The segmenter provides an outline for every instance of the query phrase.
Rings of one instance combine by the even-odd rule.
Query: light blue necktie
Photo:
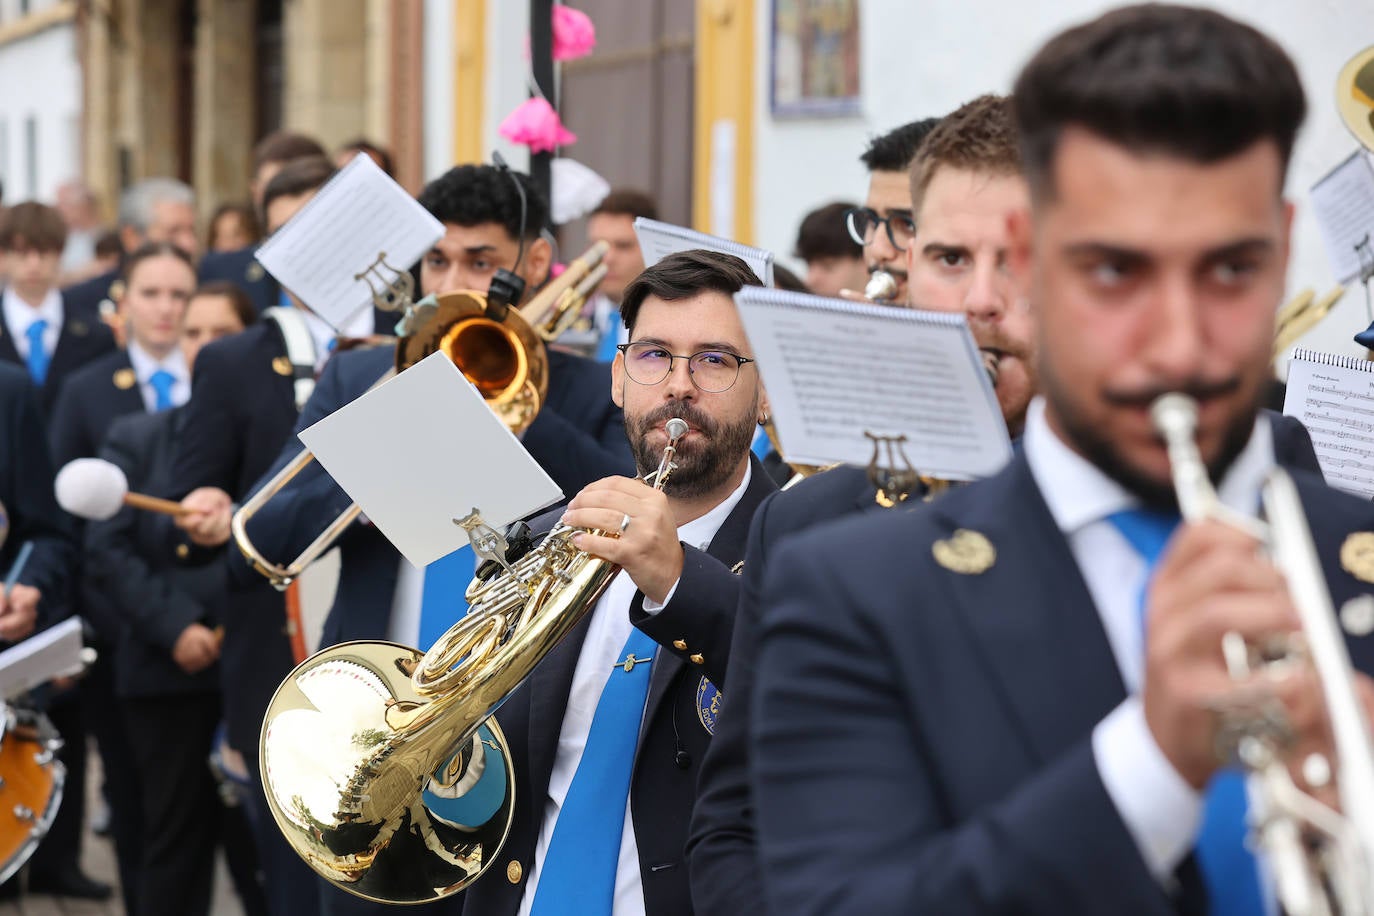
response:
[[[612,362],[617,354],[617,345],[619,341],[619,333],[621,325],[620,314],[617,309],[608,313],[603,333],[598,345],[596,359],[601,362]]]
[[[450,626],[466,613],[467,604],[464,598],[465,592],[475,573],[475,559],[471,546],[465,546],[428,565],[424,570],[418,648],[426,652]]]
[[[159,412],[173,407],[172,388],[176,381],[176,376],[164,369],[158,369],[148,379],[155,392],[155,412]]]
[[[772,444],[764,429],[761,426],[757,431],[755,436],[751,445],[751,452],[761,460],[765,458],[772,450]]]
[[[1208,892],[1210,916],[1262,916],[1266,913],[1255,858],[1246,846],[1246,816],[1247,802],[1244,774],[1237,768],[1227,768],[1214,775],[1206,790],[1203,822],[1194,851]],[[1141,509],[1116,512],[1109,519],[1144,560],[1147,567],[1147,577],[1139,597],[1139,614],[1144,628],[1145,598],[1150,578],[1166,543],[1179,522],[1178,516]]]
[[[30,323],[26,331],[26,335],[29,345],[27,360],[27,368],[31,378],[36,385],[41,386],[45,383],[51,359],[44,346],[43,337],[49,323],[44,319],[38,319]]]
[[[649,687],[655,642],[638,629],[632,629],[621,653],[619,662],[611,671],[599,699],[580,762],[562,806],[541,870],[531,916],[608,916],[612,913],[620,848],[638,734]],[[637,663],[627,663],[631,655]]]

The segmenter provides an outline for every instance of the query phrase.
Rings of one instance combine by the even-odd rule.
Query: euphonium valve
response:
[[[327,648],[299,665],[279,687],[269,705],[260,740],[260,763],[270,810],[288,842],[315,871],[339,887],[361,897],[386,903],[416,903],[448,896],[471,884],[492,864],[509,831],[514,805],[514,767],[504,736],[492,714],[594,605],[620,568],[572,546],[576,529],[559,523],[541,543],[489,579],[473,581],[466,592],[471,608],[425,653],[388,642],[353,642]],[[665,425],[669,440],[651,484],[661,490],[673,471],[677,445],[689,425],[676,417]]]

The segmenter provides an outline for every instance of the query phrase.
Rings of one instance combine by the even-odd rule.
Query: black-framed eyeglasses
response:
[[[904,250],[908,247],[916,232],[914,220],[910,212],[898,211],[891,211],[889,217],[882,217],[870,208],[856,207],[845,210],[846,226],[851,237],[856,243],[866,246],[872,243],[876,237],[879,226],[885,227],[888,238],[895,249]]]
[[[673,354],[661,345],[649,342],[633,342],[616,346],[622,355],[626,373],[632,381],[645,386],[654,386],[664,381],[671,373],[673,362],[679,359],[687,360],[689,375],[696,387],[705,392],[717,393],[729,390],[737,381],[741,367],[757,360],[721,350],[703,350],[688,356]]]

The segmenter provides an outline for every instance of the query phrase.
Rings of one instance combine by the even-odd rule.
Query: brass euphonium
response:
[[[555,339],[575,320],[586,299],[606,275],[607,267],[601,263],[609,245],[598,241],[520,308],[495,305],[484,293],[461,291],[446,293],[411,306],[403,322],[407,332],[397,340],[395,371],[402,371],[438,350],[445,353],[481,393],[508,428],[518,435],[533,422],[547,394],[548,366],[545,344]],[[279,589],[284,589],[325,552],[362,513],[356,503],[349,506],[294,560],[284,565],[269,560],[253,543],[246,529],[253,516],[315,458],[304,450],[244,503],[231,520],[232,538],[253,567]],[[391,377],[390,371],[378,383]]]
[[[1374,916],[1374,747],[1355,683],[1353,670],[1298,492],[1289,474],[1276,466],[1262,488],[1264,521],[1232,511],[1219,501],[1195,441],[1198,404],[1185,394],[1170,393],[1158,398],[1150,409],[1153,422],[1166,444],[1179,506],[1185,521],[1216,519],[1236,526],[1257,537],[1285,579],[1301,625],[1300,637],[1275,654],[1275,646],[1251,647],[1236,631],[1225,634],[1221,648],[1230,674],[1239,681],[1237,693],[1216,703],[1223,731],[1220,737],[1252,779],[1252,832],[1258,851],[1267,858],[1281,910],[1290,916]],[[1338,791],[1339,811],[1298,787],[1290,776],[1286,756],[1288,737],[1277,701],[1263,688],[1262,667],[1296,662],[1310,664],[1318,679],[1326,707],[1336,759],[1329,761],[1312,754],[1303,764],[1306,782],[1317,787],[1333,777]],[[1346,605],[1341,616],[1351,612],[1350,604],[1374,602],[1365,595]]]
[[[315,871],[345,891],[383,903],[418,903],[456,893],[477,879],[494,860],[510,828],[515,774],[505,739],[492,713],[598,601],[620,567],[574,548],[571,537],[580,531],[559,523],[540,544],[490,580],[475,579],[465,594],[472,608],[425,653],[388,642],[352,642],[325,649],[298,666],[279,687],[268,708],[260,742],[261,770],[271,813],[290,844]],[[683,420],[671,418],[666,426],[669,440],[652,480],[660,490],[673,470],[677,443],[689,428]]]

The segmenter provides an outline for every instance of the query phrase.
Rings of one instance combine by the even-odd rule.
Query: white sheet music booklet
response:
[[[1331,486],[1368,499],[1374,498],[1374,363],[1360,358],[1324,353],[1298,348],[1290,362],[1283,413],[1300,420],[1308,430],[1324,477]]]
[[[335,329],[343,328],[351,317],[372,303],[373,284],[378,287],[398,273],[406,271],[445,234],[443,226],[368,156],[355,156],[296,214],[258,249],[257,260],[286,288]]]
[[[765,286],[773,286],[773,253],[767,250],[751,246],[718,236],[710,235],[688,228],[638,216],[633,224],[640,246],[645,265],[651,266],[667,256],[689,250],[702,249],[736,256],[744,260]]]
[[[300,433],[299,438],[371,521],[413,565],[420,568],[469,544],[468,534],[454,521],[476,511],[495,530],[557,502],[563,494],[447,356],[438,351]]]
[[[991,475],[1011,458],[1010,442],[996,397],[963,315],[919,311],[750,287],[734,295],[767,391],[783,457],[790,463],[868,465],[875,445],[865,434],[907,437],[902,447],[917,472],[945,479],[964,480]]]
[[[77,674],[86,666],[83,657],[82,621],[78,616],[63,621],[16,644],[0,653],[0,698],[11,699],[55,678]]]

